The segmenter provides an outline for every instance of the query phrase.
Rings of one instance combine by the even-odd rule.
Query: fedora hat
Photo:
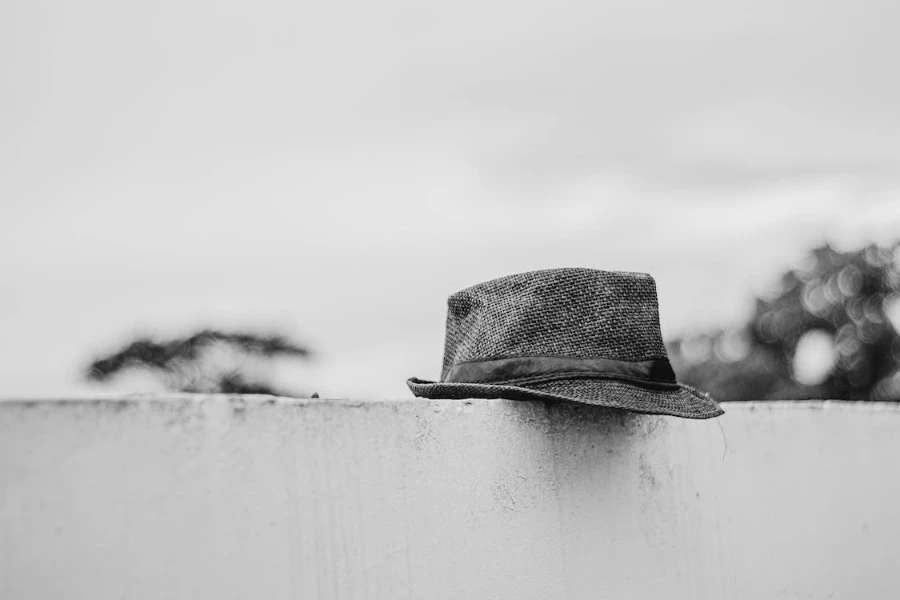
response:
[[[724,412],[709,395],[677,382],[661,337],[655,281],[649,274],[569,268],[520,273],[484,282],[455,293],[449,297],[443,365],[439,382],[411,378],[406,382],[416,396],[435,399],[500,398],[515,400],[568,401],[633,411],[700,419],[719,416]]]

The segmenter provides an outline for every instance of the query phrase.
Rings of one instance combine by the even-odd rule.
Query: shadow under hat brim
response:
[[[490,399],[564,401],[621,409],[640,413],[669,415],[686,418],[701,419],[713,418],[725,413],[711,397],[688,386],[679,384],[670,388],[651,388],[612,379],[591,379],[581,378],[529,383],[527,387],[497,384],[433,382],[410,377],[407,384],[415,396],[432,399],[467,399],[471,398]]]

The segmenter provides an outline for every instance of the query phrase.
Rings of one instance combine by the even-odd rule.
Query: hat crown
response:
[[[467,362],[526,356],[549,356],[637,361],[667,357],[660,330],[655,280],[649,274],[569,268],[536,271],[507,276],[475,285],[454,294],[449,298],[442,380],[453,365]]]

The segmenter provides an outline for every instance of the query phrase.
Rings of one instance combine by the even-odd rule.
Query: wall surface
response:
[[[178,397],[0,403],[0,599],[242,598],[427,599],[659,598],[712,599],[825,598],[896,598],[900,584],[900,407],[829,402],[730,404],[718,422],[638,415],[578,406],[492,400],[371,402],[182,396]]]

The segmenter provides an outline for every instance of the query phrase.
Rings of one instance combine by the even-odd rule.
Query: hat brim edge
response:
[[[708,419],[723,415],[724,411],[718,403],[706,394],[684,384],[678,384],[678,391],[707,406],[707,410],[699,411],[666,409],[649,403],[627,404],[608,398],[589,398],[555,394],[520,386],[489,384],[445,382],[435,382],[412,377],[407,380],[407,385],[416,397],[431,399],[504,399],[517,401],[528,400],[575,402],[580,404],[624,410],[637,413],[673,416],[692,419]],[[657,393],[653,390],[634,385],[628,385],[636,390],[642,389],[652,395]]]

